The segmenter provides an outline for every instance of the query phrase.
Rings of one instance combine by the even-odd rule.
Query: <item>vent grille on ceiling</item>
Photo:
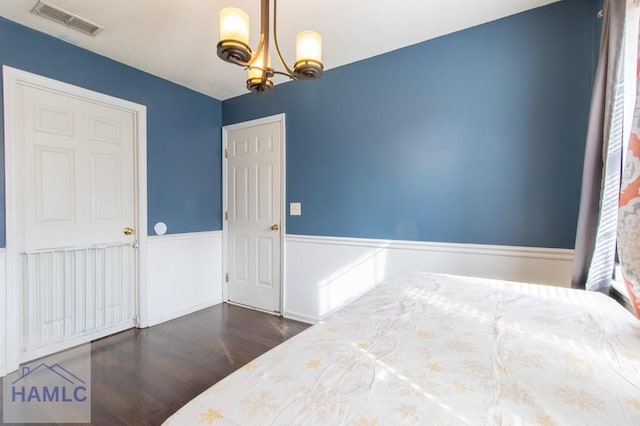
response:
[[[32,13],[49,19],[62,24],[68,27],[89,35],[94,36],[101,31],[103,27],[58,7],[48,4],[41,0],[39,0],[32,9]]]

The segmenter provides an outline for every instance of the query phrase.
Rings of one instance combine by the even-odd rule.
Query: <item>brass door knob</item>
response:
[[[278,224],[274,224],[271,226],[271,230],[274,231],[278,231],[280,229]]]
[[[130,227],[125,227],[123,231],[125,235],[129,236],[134,234],[134,229]]]

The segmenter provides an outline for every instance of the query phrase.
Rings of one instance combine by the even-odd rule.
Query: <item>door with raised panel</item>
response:
[[[22,360],[32,359],[50,351],[57,350],[67,341],[89,340],[93,337],[133,326],[137,310],[137,286],[135,240],[136,207],[135,196],[135,118],[132,112],[118,107],[36,86],[21,84],[17,89],[17,160],[16,187],[20,197],[17,201],[17,246],[20,256],[23,306],[22,319]]]
[[[281,151],[282,139],[281,122],[273,122],[265,124],[228,130],[226,139],[227,143],[227,210],[226,214],[227,242],[228,301],[269,311],[280,312],[281,286],[281,232],[280,228],[281,208]]]

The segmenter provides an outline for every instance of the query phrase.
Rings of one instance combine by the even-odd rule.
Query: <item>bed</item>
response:
[[[313,326],[246,365],[210,388],[183,407],[166,421],[165,425],[255,425],[259,424],[352,425],[426,424],[513,425],[640,425],[640,322],[613,300],[601,294],[562,288],[447,275],[412,272],[382,283],[365,295],[328,319]]]

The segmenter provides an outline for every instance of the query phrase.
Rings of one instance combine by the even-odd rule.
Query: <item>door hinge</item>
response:
[[[225,220],[229,221],[228,220],[228,211],[225,211],[224,217],[225,215]]]
[[[136,315],[133,319],[135,327],[138,328],[140,327],[140,317]]]
[[[225,282],[227,282],[228,284],[229,280],[229,275],[227,272],[225,275]]]
[[[228,159],[228,149],[225,148],[224,153],[225,160],[226,159]]]

